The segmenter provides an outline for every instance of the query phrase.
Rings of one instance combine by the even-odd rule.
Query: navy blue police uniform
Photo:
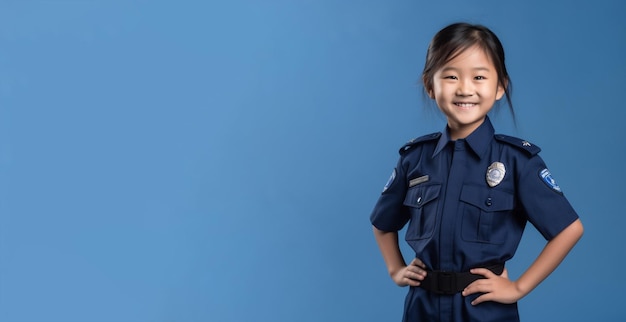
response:
[[[400,149],[400,158],[370,217],[371,223],[378,229],[384,231],[398,231],[408,223],[405,239],[429,270],[427,278],[420,287],[410,287],[405,301],[403,321],[519,321],[517,304],[503,304],[489,301],[474,306],[470,304],[479,294],[463,297],[460,292],[467,284],[481,276],[468,273],[471,268],[487,267],[497,274],[501,273],[505,262],[513,257],[528,221],[549,241],[576,220],[578,216],[554,180],[540,156],[538,147],[524,140],[495,133],[488,116],[483,123],[465,139],[450,140],[447,131],[431,134],[412,140]]]

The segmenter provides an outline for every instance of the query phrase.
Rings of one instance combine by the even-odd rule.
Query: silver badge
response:
[[[488,168],[486,175],[486,179],[488,184],[490,187],[494,187],[501,183],[504,177],[506,172],[504,164],[500,162],[493,162]]]

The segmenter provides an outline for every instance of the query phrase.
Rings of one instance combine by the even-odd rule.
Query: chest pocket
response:
[[[509,228],[516,219],[513,214],[514,204],[514,195],[510,193],[485,187],[467,185],[463,187],[460,198],[463,207],[462,229],[461,236],[463,240],[470,242],[501,244],[505,242]]]
[[[441,188],[441,184],[433,184],[429,185],[418,185],[409,189],[404,201],[404,205],[408,207],[411,217],[406,234],[406,240],[415,240],[428,238],[432,236],[435,228],[437,206]]]

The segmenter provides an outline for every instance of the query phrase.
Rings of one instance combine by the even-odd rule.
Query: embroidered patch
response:
[[[559,193],[562,193],[561,189],[556,182],[547,168],[546,168],[541,171],[540,171],[539,175],[542,179],[548,186],[549,187]]]
[[[383,191],[381,192],[385,192],[390,186],[394,181],[396,176],[396,170],[395,167],[388,181],[384,187]]]

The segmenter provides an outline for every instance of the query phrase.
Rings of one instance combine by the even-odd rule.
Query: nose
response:
[[[474,93],[474,87],[472,81],[467,79],[463,79],[458,82],[457,90],[456,91],[456,95],[461,96],[472,96]]]

